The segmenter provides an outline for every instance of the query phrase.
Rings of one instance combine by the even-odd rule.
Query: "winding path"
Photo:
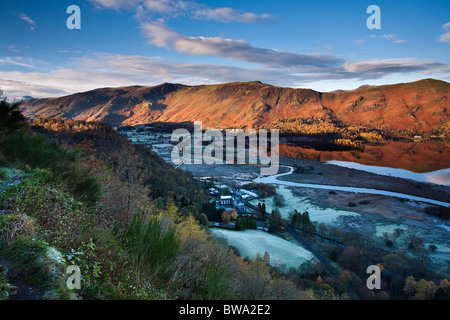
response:
[[[433,204],[446,207],[450,207],[450,203],[435,200],[421,197],[414,196],[406,194],[394,192],[383,190],[364,188],[353,187],[349,187],[326,185],[310,184],[293,182],[281,180],[278,179],[279,177],[291,174],[294,172],[294,168],[290,166],[282,166],[290,169],[289,172],[268,176],[259,177],[254,179],[253,182],[257,183],[276,184],[295,187],[310,188],[330,190],[352,192],[357,193],[374,194],[400,198]]]

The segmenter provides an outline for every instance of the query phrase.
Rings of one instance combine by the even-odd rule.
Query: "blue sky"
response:
[[[97,88],[133,85],[155,85],[165,82],[181,83],[191,85],[256,80],[275,85],[329,91],[339,89],[352,89],[364,84],[373,85],[414,81],[425,78],[433,78],[450,81],[450,1],[400,1],[324,0],[310,1],[294,0],[284,1],[224,0],[220,1],[192,0],[41,0],[2,0],[0,4],[0,87],[10,97],[29,95],[36,97],[58,96]],[[71,5],[78,5],[81,11],[81,30],[70,30],[66,27],[67,9]],[[377,5],[381,10],[381,30],[370,30],[365,23],[370,15],[365,12],[370,5]]]

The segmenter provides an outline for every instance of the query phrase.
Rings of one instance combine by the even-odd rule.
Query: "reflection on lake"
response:
[[[375,146],[367,145],[364,151],[321,151],[294,145],[280,144],[280,155],[288,157],[299,158],[320,161],[326,161],[335,160],[349,162],[353,162],[365,165],[387,167],[403,169],[418,173],[430,172],[450,168],[450,141],[448,140],[432,140],[421,142],[409,142],[391,141],[387,144],[382,146]],[[435,181],[442,181],[442,179],[448,179],[448,175],[429,177]]]

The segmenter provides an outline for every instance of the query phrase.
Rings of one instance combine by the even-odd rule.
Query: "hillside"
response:
[[[223,243],[214,240],[209,232],[207,215],[216,210],[210,205],[204,184],[196,181],[189,173],[174,169],[150,150],[136,147],[105,124],[66,120],[42,120],[39,126],[29,127],[18,114],[15,108],[0,100],[0,198],[0,300],[81,300],[182,300],[227,299],[231,300],[298,299],[325,297],[328,293],[311,292],[307,294],[292,281],[271,267],[268,259],[261,257],[245,261]],[[79,267],[82,275],[79,288],[68,288],[66,270],[73,265]]]
[[[364,86],[355,90],[323,93],[308,89],[298,89],[278,87],[259,82],[231,83],[212,85],[187,86],[179,84],[164,84],[152,87],[144,87],[138,86],[114,88],[104,88],[57,98],[26,100],[22,105],[23,114],[28,118],[43,117],[63,117],[87,121],[104,121],[111,125],[135,125],[157,121],[168,122],[197,121],[202,119],[204,127],[236,127],[249,128],[271,123],[288,118],[321,118],[390,129],[409,129],[419,132],[430,130],[448,121],[450,83],[429,79],[416,82],[381,86]]]

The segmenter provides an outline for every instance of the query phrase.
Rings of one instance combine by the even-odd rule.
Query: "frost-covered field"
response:
[[[445,271],[450,265],[450,240],[448,226],[442,224],[443,228],[436,229],[436,226],[441,226],[430,223],[429,225],[423,224],[419,224],[415,226],[410,224],[398,223],[389,224],[381,223],[377,223],[375,236],[380,237],[385,233],[389,235],[391,240],[393,239],[392,235],[395,229],[399,228],[404,230],[400,237],[395,240],[395,246],[403,248],[403,250],[407,249],[410,241],[410,235],[414,234],[419,238],[423,239],[423,245],[425,249],[428,249],[430,245],[435,245],[437,249],[435,252],[429,252],[429,257],[434,264],[434,269]]]
[[[274,209],[279,209],[282,218],[289,219],[289,215],[295,210],[304,213],[306,210],[310,215],[311,220],[314,222],[330,224],[334,224],[339,217],[344,216],[359,216],[359,213],[348,211],[338,210],[331,208],[325,208],[319,207],[311,203],[307,197],[302,197],[294,195],[291,189],[285,186],[277,186],[277,193],[283,196],[285,200],[285,205],[276,207],[273,202],[273,197],[270,197],[262,199],[257,199],[250,201],[251,204],[256,205],[260,202],[266,204],[266,211],[270,212]]]
[[[287,269],[292,267],[296,268],[301,264],[314,258],[312,253],[300,246],[292,242],[283,239],[277,236],[269,234],[265,232],[255,230],[239,231],[233,231],[222,229],[211,229],[211,231],[215,237],[221,237],[226,239],[229,245],[236,247],[240,252],[242,257],[254,258],[258,252],[262,255],[267,251],[270,256],[270,265],[278,266],[282,269]]]
[[[259,165],[193,165],[184,164],[181,169],[192,172],[193,176],[213,179],[216,188],[225,188],[230,190],[250,182],[270,183],[277,188],[277,194],[283,195],[285,202],[284,206],[275,207],[273,197],[251,200],[251,204],[265,203],[268,213],[276,208],[280,211],[282,218],[289,219],[289,215],[295,210],[302,212],[308,211],[313,222],[327,224],[344,230],[357,231],[370,236],[382,237],[385,232],[391,237],[396,227],[405,230],[404,234],[396,240],[395,247],[407,248],[410,234],[414,233],[424,241],[424,247],[428,249],[430,244],[436,245],[437,250],[430,253],[434,268],[444,270],[450,266],[450,226],[447,222],[428,217],[417,220],[430,203],[450,205],[442,202],[382,190],[309,184],[277,179],[294,171],[292,167],[280,166],[279,174],[271,176],[261,176]],[[312,254],[298,244],[261,231],[251,230],[241,232],[218,229],[211,229],[213,236],[225,238],[229,244],[238,248],[242,256],[252,258],[259,252],[263,255],[267,251],[271,258],[271,265],[284,265],[288,267],[298,267],[301,263],[313,259]],[[400,169],[360,165],[355,163],[331,161],[327,163],[390,176],[395,176],[425,182],[432,182],[445,185],[449,183],[450,168],[430,173],[420,174]],[[345,200],[347,195],[361,195],[370,194],[410,199],[406,202],[388,201],[382,202],[379,209],[383,210],[383,204],[388,206],[382,216],[377,210],[367,211],[362,207],[347,209],[348,202],[357,200]],[[153,145],[153,150],[168,163],[174,165],[171,159],[172,145],[168,143],[169,134],[140,136],[136,134],[127,138],[142,143],[145,139]],[[328,190],[338,191],[345,206],[325,201],[330,197]],[[370,198],[371,207],[375,209],[379,200]],[[404,218],[398,219],[397,214],[404,213]]]

